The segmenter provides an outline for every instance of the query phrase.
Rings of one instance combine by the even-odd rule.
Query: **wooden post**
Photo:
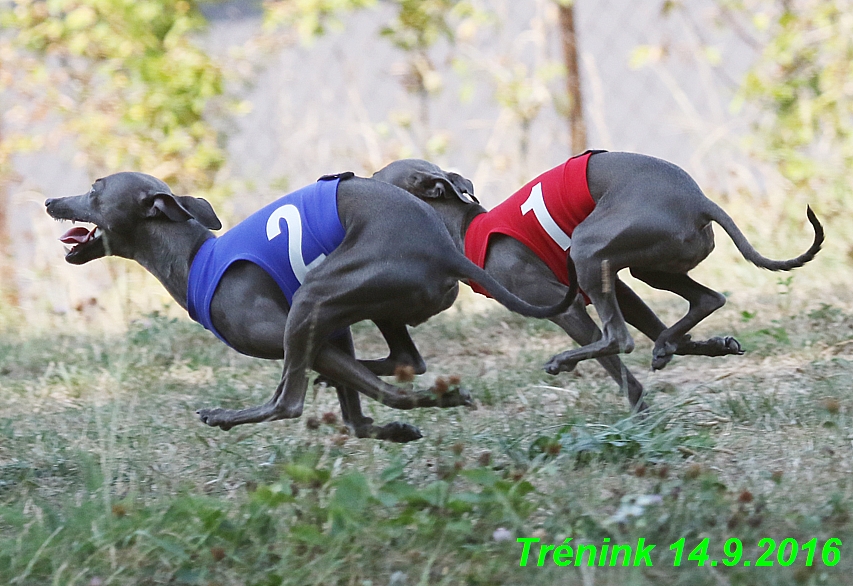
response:
[[[583,116],[583,106],[578,58],[578,40],[575,28],[574,9],[574,0],[561,0],[558,4],[564,61],[567,73],[567,93],[569,100],[569,111],[568,116],[571,142],[570,151],[575,154],[582,152],[587,148],[586,129]]]

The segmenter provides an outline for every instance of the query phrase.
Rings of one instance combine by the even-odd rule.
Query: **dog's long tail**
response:
[[[477,283],[487,290],[492,297],[507,308],[526,317],[547,318],[564,312],[571,306],[578,294],[579,290],[575,266],[569,255],[567,262],[567,266],[570,285],[564,298],[560,303],[550,306],[539,306],[533,305],[521,299],[507,289],[484,270],[464,256],[460,254],[458,258],[454,264],[459,276]]]
[[[759,267],[773,271],[788,271],[802,266],[813,259],[821,248],[825,236],[823,227],[811,209],[807,206],[807,218],[813,227],[815,234],[813,243],[806,252],[792,259],[779,261],[766,258],[756,251],[729,215],[721,208],[709,200],[710,205],[706,211],[709,217],[720,225],[729,235],[740,252],[747,260]]]

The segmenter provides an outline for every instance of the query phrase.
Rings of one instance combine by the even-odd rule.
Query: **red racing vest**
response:
[[[490,235],[497,233],[507,235],[523,243],[545,262],[561,283],[569,285],[567,262],[573,230],[594,210],[595,203],[590,194],[587,182],[587,161],[591,155],[598,151],[587,151],[538,176],[489,212],[476,216],[470,224],[465,236],[465,255],[479,267],[484,268]],[[475,292],[491,297],[478,283],[468,282]]]

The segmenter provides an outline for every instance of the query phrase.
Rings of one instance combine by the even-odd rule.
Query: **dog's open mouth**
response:
[[[97,226],[90,228],[79,226],[75,226],[62,235],[59,239],[62,243],[73,246],[66,253],[65,260],[71,264],[81,264],[105,256],[105,251],[104,244],[102,239],[103,233],[101,229]]]

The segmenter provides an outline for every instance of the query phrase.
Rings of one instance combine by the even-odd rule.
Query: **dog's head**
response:
[[[45,201],[47,213],[54,219],[88,223],[94,227],[72,227],[60,239],[63,243],[72,245],[65,258],[67,262],[78,265],[109,255],[132,258],[136,239],[148,222],[179,222],[196,221],[206,228],[216,230],[221,228],[221,223],[209,203],[204,199],[187,196],[175,196],[164,182],[149,175],[133,172],[122,172],[96,180],[87,194],[51,199]]]
[[[459,174],[452,172],[447,172],[430,162],[418,159],[403,159],[391,163],[382,169],[373,174],[373,178],[400,187],[421,199],[428,200],[453,199],[468,204],[480,204],[474,196],[474,188],[472,182]]]

